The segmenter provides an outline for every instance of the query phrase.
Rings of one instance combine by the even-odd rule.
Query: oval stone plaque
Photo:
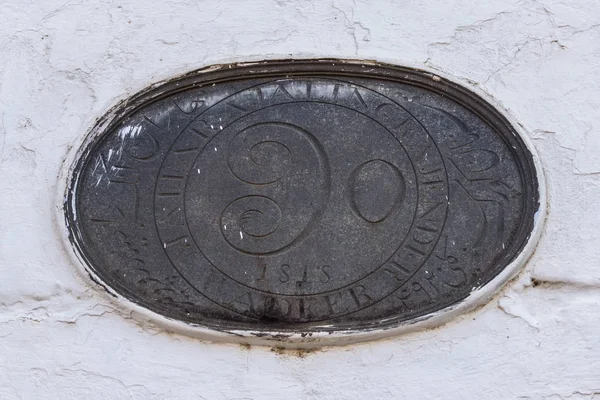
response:
[[[467,89],[428,73],[401,67],[327,60],[279,61],[219,67],[192,73],[144,91],[115,108],[97,124],[79,153],[69,180],[65,209],[70,239],[91,274],[121,296],[162,316],[220,331],[298,332],[305,333],[383,329],[409,323],[457,304],[504,272],[529,242],[539,204],[538,183],[532,155],[515,130],[497,110]]]

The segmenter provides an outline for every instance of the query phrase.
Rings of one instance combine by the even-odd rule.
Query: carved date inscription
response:
[[[498,275],[517,255],[528,239],[538,198],[533,161],[523,142],[496,110],[463,88],[409,69],[305,61],[301,62],[268,62],[250,67],[224,68],[190,75],[144,92],[121,106],[94,129],[75,166],[64,207],[72,241],[92,272],[124,297],[164,316],[219,329],[332,331],[397,324],[453,305]]]

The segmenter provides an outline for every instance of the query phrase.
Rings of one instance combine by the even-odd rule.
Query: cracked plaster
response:
[[[600,337],[597,322],[600,314],[600,214],[596,211],[600,194],[600,138],[597,114],[600,107],[600,4],[595,0],[510,0],[430,2],[423,0],[342,1],[259,0],[253,1],[124,1],[0,0],[0,357],[0,399],[281,399],[337,399],[363,397],[382,399],[600,399]],[[371,343],[304,353],[235,345],[205,343],[136,322],[131,316],[114,309],[92,284],[80,278],[68,258],[52,220],[56,180],[70,146],[107,108],[151,83],[201,66],[232,61],[312,56],[370,59],[437,69],[493,96],[529,131],[545,169],[549,194],[549,216],[537,251],[517,280],[487,305],[443,327]]]

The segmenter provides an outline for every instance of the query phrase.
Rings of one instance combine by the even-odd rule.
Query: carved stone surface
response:
[[[445,308],[466,298],[472,290],[488,283],[514,259],[528,239],[538,204],[537,183],[530,153],[509,123],[486,102],[460,86],[423,72],[397,67],[322,61],[282,61],[221,68],[191,74],[143,92],[117,108],[96,125],[76,164],[65,205],[71,240],[91,271],[119,294],[159,314],[217,329],[331,331],[392,326]]]

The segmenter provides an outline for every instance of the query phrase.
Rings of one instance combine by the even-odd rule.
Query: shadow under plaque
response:
[[[218,331],[313,332],[341,332],[394,327],[462,302],[473,290],[489,283],[515,259],[529,239],[539,205],[538,183],[531,153],[509,122],[487,102],[459,85],[418,70],[387,65],[325,60],[272,61],[197,71],[146,90],[114,108],[95,127],[80,150],[69,179],[65,210],[71,241],[90,272],[119,295],[160,315]]]

